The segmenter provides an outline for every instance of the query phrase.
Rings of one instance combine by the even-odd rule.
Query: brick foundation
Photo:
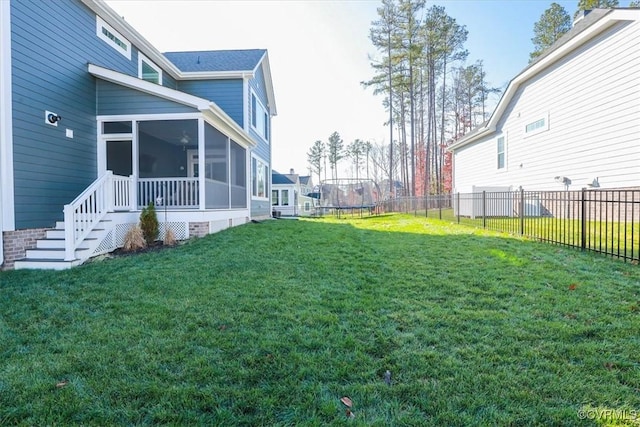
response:
[[[210,233],[209,232],[209,222],[190,222],[189,225],[189,237],[201,237],[205,236]]]
[[[34,249],[38,239],[45,239],[48,228],[43,228],[39,229],[30,229],[2,232],[4,256],[4,262],[0,267],[1,270],[6,270],[13,269],[16,260],[20,259],[25,257],[27,249]]]

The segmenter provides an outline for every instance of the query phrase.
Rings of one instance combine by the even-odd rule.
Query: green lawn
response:
[[[519,217],[487,217],[484,221],[481,217],[472,219],[467,217],[461,217],[459,221],[461,224],[514,234],[520,234],[524,225],[524,235],[544,241],[551,241],[580,248],[582,244],[582,225],[581,220],[549,217],[526,217],[523,224]],[[612,218],[600,221],[587,221],[585,229],[586,234],[585,247],[591,251],[603,253],[636,261],[640,258],[640,224],[637,217],[635,223],[630,220],[625,224],[623,217],[621,223]],[[428,217],[445,219],[452,222],[458,222],[458,218],[454,214],[453,209],[445,209],[441,211],[434,209],[426,213]],[[417,215],[425,215],[424,210],[413,213]]]
[[[412,215],[385,215],[366,218],[267,221],[235,228],[157,253],[108,259],[63,272],[13,271],[0,273],[0,425],[359,425],[363,426],[590,425],[639,425],[640,395],[640,267],[575,250],[533,242]],[[348,419],[340,397],[351,397],[355,418]],[[393,373],[390,387],[383,380],[386,369]]]

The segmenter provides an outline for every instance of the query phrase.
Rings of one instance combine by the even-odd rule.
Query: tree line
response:
[[[383,0],[377,10],[378,19],[372,22],[369,37],[379,55],[370,62],[375,75],[362,85],[373,90],[374,95],[383,95],[383,104],[388,113],[389,143],[373,143],[357,139],[346,146],[337,131],[330,135],[326,143],[320,140],[316,141],[307,154],[311,172],[317,176],[320,183],[330,170],[332,180],[339,177],[338,166],[341,161],[350,160],[351,177],[366,177],[380,183],[387,181],[382,189],[386,195],[395,196],[398,187],[403,189],[403,195],[418,196],[451,191],[451,157],[445,148],[465,134],[487,120],[491,112],[488,108],[489,98],[492,94],[499,96],[501,90],[487,83],[483,62],[479,60],[471,64],[466,63],[469,53],[465,46],[468,35],[466,27],[447,14],[444,7],[436,5],[427,7],[426,0]],[[572,19],[563,7],[553,2],[534,25],[530,63],[538,58],[572,27]],[[582,11],[597,8],[619,7],[619,0],[579,0],[574,18]],[[628,6],[640,7],[640,0],[633,0]]]

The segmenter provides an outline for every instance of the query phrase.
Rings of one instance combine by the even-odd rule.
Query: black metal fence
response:
[[[596,190],[583,189],[579,191],[533,191],[462,193],[421,197],[406,197],[380,202],[378,212],[402,212],[461,223],[492,230],[525,236],[545,242],[579,248],[635,262],[640,261],[640,189]]]

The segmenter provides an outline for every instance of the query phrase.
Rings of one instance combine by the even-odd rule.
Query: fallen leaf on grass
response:
[[[575,290],[577,288],[577,284],[573,283],[575,284],[570,284],[568,289],[571,290]]]
[[[346,397],[342,397],[340,400],[343,404],[349,408],[353,407],[352,406],[352,402],[350,398],[345,396]]]
[[[222,324],[219,328],[220,331],[222,331],[226,330],[227,326],[223,324],[223,326]]]
[[[607,362],[603,364],[606,369],[611,371],[614,367],[615,369],[615,364],[611,362]]]
[[[355,418],[355,414],[349,409],[347,407],[346,412],[347,419],[348,418]]]
[[[63,380],[57,383],[56,383],[55,387],[58,388],[62,388],[68,385],[69,383],[69,381],[67,380]]]

